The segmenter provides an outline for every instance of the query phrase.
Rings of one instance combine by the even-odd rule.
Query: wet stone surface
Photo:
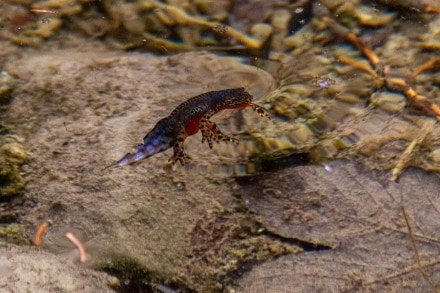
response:
[[[438,174],[425,171],[440,171],[439,93],[438,80],[438,9],[436,1],[394,1],[386,8],[374,2],[354,1],[244,1],[231,6],[229,1],[162,2],[149,0],[128,3],[69,1],[1,1],[0,41],[0,194],[0,240],[29,245],[41,223],[51,222],[42,236],[40,256],[31,247],[0,249],[21,259],[9,258],[1,269],[31,275],[37,270],[44,271],[44,284],[29,282],[33,286],[58,284],[58,267],[50,257],[115,274],[120,279],[118,290],[173,290],[207,292],[235,291],[240,292],[280,292],[295,288],[306,293],[317,288],[346,291],[435,291],[439,284],[438,267]],[[171,151],[163,152],[137,165],[107,170],[102,169],[133,150],[155,123],[182,102],[203,92],[244,86],[272,116],[272,121],[261,119],[252,109],[225,111],[212,117],[223,132],[240,140],[240,144],[216,144],[211,151],[198,134],[184,142],[192,161],[186,167],[165,167]],[[68,265],[71,274],[84,279],[83,288],[108,287],[108,277]],[[87,262],[78,264],[78,251],[65,235],[71,231],[86,246]],[[166,53],[188,52],[161,57],[131,50]],[[358,163],[332,160],[345,157]],[[28,268],[20,264],[23,259],[30,261]],[[202,48],[224,54],[201,52]],[[263,8],[253,15],[253,6]],[[247,57],[226,57],[235,54]]]

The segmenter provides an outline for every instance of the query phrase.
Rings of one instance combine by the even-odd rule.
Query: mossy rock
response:
[[[0,197],[8,197],[16,195],[20,193],[24,186],[24,180],[21,173],[21,166],[27,161],[28,157],[24,149],[23,139],[12,135],[7,135],[0,138]]]
[[[28,244],[29,242],[24,229],[22,225],[16,224],[0,224],[0,239],[4,239],[5,241],[9,243],[20,244]]]

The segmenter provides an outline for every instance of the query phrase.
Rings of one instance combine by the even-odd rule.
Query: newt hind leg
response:
[[[172,164],[176,163],[178,160],[182,166],[185,165],[186,161],[190,159],[192,159],[185,153],[183,145],[184,141],[188,135],[186,133],[182,133],[178,136],[177,140],[173,146],[173,153],[174,151],[173,157],[168,160]]]
[[[231,142],[237,144],[239,143],[239,140],[235,138],[228,136],[220,131],[220,130],[214,122],[210,122],[212,123],[211,132],[211,134],[216,142],[224,141],[225,142]]]
[[[206,140],[207,141],[210,148],[212,149],[213,145],[213,140],[217,142],[223,141],[226,142],[230,142],[238,144],[239,140],[235,138],[230,137],[225,134],[219,129],[215,123],[204,117],[200,120],[199,127],[201,131],[202,135],[202,142],[203,144]]]

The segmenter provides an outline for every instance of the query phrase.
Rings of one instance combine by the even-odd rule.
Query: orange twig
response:
[[[323,21],[329,28],[332,32],[338,35],[346,38],[347,36],[350,32],[347,28],[341,25],[334,20],[328,17],[324,16],[322,19]]]
[[[440,61],[440,58],[434,58],[430,60],[421,65],[414,70],[412,74],[413,76],[414,77],[425,71],[433,69],[438,61]]]
[[[429,6],[428,5],[425,9],[425,12],[432,13],[440,13],[440,8],[433,7]]]
[[[425,97],[417,94],[405,81],[398,79],[390,79],[389,82],[391,85],[398,86],[402,87],[402,92],[405,94],[407,98],[417,102],[424,106],[425,108],[429,110],[436,116],[437,120],[439,120],[440,122],[440,107],[435,104]]]
[[[427,109],[433,113],[436,117],[437,120],[440,121],[440,107],[435,104],[422,95],[417,95],[414,90],[411,88],[406,91],[404,91],[404,93],[407,97],[416,101],[422,105]]]
[[[379,58],[374,52],[358,39],[356,35],[350,33],[346,36],[347,40],[348,40],[360,50],[361,50],[363,54],[367,57],[373,67],[374,67],[381,62]]]
[[[338,23],[329,17],[323,17],[322,19],[332,32],[347,39],[352,45],[359,49],[368,60],[373,68],[361,62],[342,56],[339,57],[339,61],[364,71],[375,77],[385,81],[388,89],[400,91],[409,99],[419,103],[429,111],[435,114],[437,120],[440,121],[440,107],[425,97],[417,94],[404,79],[388,77],[387,71],[390,71],[385,66],[384,71],[385,77],[378,76],[381,74],[380,61],[379,57],[369,48],[355,35],[349,32],[348,29]],[[416,68],[412,74],[412,78],[425,71],[434,69],[440,58],[433,58]],[[375,71],[379,71],[379,74]]]
[[[322,19],[327,26],[336,34],[345,38],[357,48],[362,51],[362,53],[366,56],[373,67],[380,63],[379,57],[369,48],[355,35],[349,31],[346,27],[342,26],[332,19],[328,17],[323,17]]]
[[[80,253],[80,261],[83,263],[85,263],[87,259],[87,255],[85,249],[83,245],[80,241],[73,233],[69,232],[68,231],[65,235],[68,239],[72,241],[78,249]]]
[[[46,228],[48,227],[49,223],[47,220],[46,222],[42,223],[39,227],[35,236],[35,244],[36,246],[40,246],[42,242],[42,237],[44,233]]]
[[[339,59],[340,62],[350,65],[358,69],[366,72],[373,76],[375,78],[380,78],[380,77],[374,70],[369,67],[367,63],[363,63],[344,56],[340,56]]]

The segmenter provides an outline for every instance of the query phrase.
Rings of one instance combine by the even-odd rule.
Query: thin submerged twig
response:
[[[401,207],[404,218],[408,229],[408,233],[411,243],[412,247],[414,251],[417,263],[418,269],[423,277],[430,286],[436,293],[440,292],[440,289],[436,287],[436,286],[429,277],[421,263],[421,262],[417,246],[413,236],[412,229],[412,228],[409,222],[409,218],[403,205]]]

